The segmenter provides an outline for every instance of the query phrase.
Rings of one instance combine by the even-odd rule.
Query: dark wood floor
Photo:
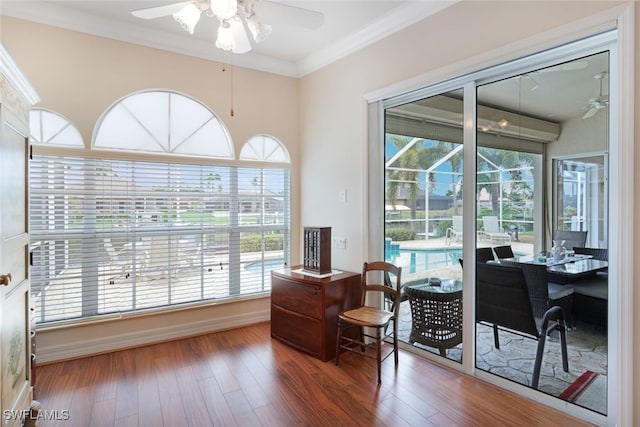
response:
[[[211,426],[394,426],[574,426],[588,425],[568,416],[473,378],[429,362],[411,353],[401,352],[399,369],[395,372],[392,357],[383,362],[382,386],[377,387],[375,361],[350,353],[341,356],[340,367],[311,358],[270,338],[270,325],[265,323],[244,328],[37,367],[36,396],[47,413],[39,422],[39,427],[54,426],[150,426],[154,427]]]

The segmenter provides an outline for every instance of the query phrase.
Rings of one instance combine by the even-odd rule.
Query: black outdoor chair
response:
[[[486,263],[495,259],[492,249],[489,247],[482,247],[476,249],[476,262],[481,263]],[[463,258],[458,258],[459,263],[462,268],[463,266]]]
[[[476,321],[491,324],[493,328],[495,348],[499,349],[499,340],[498,327],[507,328],[508,332],[519,333],[526,337],[535,338],[538,342],[531,382],[531,387],[537,389],[539,382],[540,373],[545,344],[549,330],[557,329],[560,334],[563,370],[568,373],[568,359],[564,313],[561,307],[553,306],[545,310],[540,318],[537,314],[546,303],[543,298],[530,291],[522,268],[515,266],[508,266],[497,264],[476,263]]]
[[[593,259],[599,260],[608,261],[608,248],[590,248],[586,247],[574,246],[573,249],[576,254],[591,255],[593,256]]]
[[[560,230],[556,230],[553,236],[553,240],[558,242],[562,241],[566,242],[564,244],[565,249],[570,250],[576,247],[584,247],[586,243],[587,231],[578,231]]]
[[[514,254],[511,245],[505,245],[501,246],[497,246],[493,247],[493,250],[497,258],[500,259],[509,258],[513,258]]]
[[[574,289],[571,285],[566,285],[550,282],[546,266],[537,264],[525,264],[521,266],[528,288],[533,311],[536,318],[542,318],[547,310],[553,306],[558,306],[562,308],[566,327],[570,329],[576,326],[573,317],[573,299]]]
[[[481,263],[485,263],[489,261],[491,261],[495,259],[492,249],[489,247],[481,247],[476,249],[476,262]]]

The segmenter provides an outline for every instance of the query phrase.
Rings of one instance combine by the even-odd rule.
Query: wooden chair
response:
[[[564,313],[561,307],[553,306],[544,311],[540,319],[537,315],[539,304],[532,300],[522,268],[497,264],[476,263],[476,321],[488,323],[493,325],[494,340],[495,348],[499,349],[498,327],[506,328],[507,332],[518,333],[538,341],[531,383],[532,388],[537,389],[546,339],[549,330],[556,329],[560,332],[560,340],[563,370],[568,373],[568,359]]]
[[[395,306],[397,301],[395,298],[395,294],[385,293],[384,296],[385,304],[384,308],[391,312],[395,312]],[[389,273],[390,272],[384,272],[384,285],[389,287],[393,289],[394,288],[394,284]],[[409,299],[408,295],[406,294],[404,284],[401,287],[401,294],[399,302],[401,303]]]
[[[380,261],[364,263],[361,282],[361,300],[360,307],[342,312],[338,316],[336,355],[336,366],[339,366],[339,357],[342,349],[378,360],[377,365],[378,384],[381,384],[381,362],[394,353],[396,369],[398,365],[398,315],[400,304],[393,304],[393,311],[377,308],[377,306],[383,303],[382,299],[374,301],[379,304],[366,305],[368,295],[371,302],[375,296],[385,295],[394,301],[401,301],[401,268],[389,263]],[[393,338],[393,350],[388,352],[383,357],[382,352],[383,341],[389,338]],[[353,338],[343,335],[344,330],[352,327],[359,327],[359,338]],[[383,283],[387,274],[391,279],[393,286],[388,286]],[[394,322],[392,331],[386,333],[390,322]],[[374,336],[364,328],[370,328],[375,330]],[[375,350],[375,354],[367,352],[372,346]],[[373,339],[373,343],[369,344],[366,339]]]

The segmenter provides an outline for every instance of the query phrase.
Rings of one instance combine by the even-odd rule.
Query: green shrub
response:
[[[385,229],[385,237],[390,238],[394,241],[398,241],[415,240],[416,238],[416,234],[413,230],[409,229],[401,228],[395,228],[391,229]]]
[[[442,237],[446,235],[446,231],[447,229],[452,227],[452,220],[441,220],[443,221],[439,221],[437,227],[435,231],[437,233],[436,237]]]
[[[249,235],[242,235],[240,243],[241,251],[242,253],[253,252],[258,252],[262,251],[262,236],[259,234],[253,234]],[[278,234],[269,234],[264,236],[264,245],[266,251],[283,250],[283,236]]]

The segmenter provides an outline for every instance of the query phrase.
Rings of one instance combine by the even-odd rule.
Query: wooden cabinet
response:
[[[34,425],[34,420],[25,419],[33,402],[33,390],[31,380],[32,347],[31,338],[33,332],[30,289],[29,267],[28,192],[28,108],[37,100],[37,96],[2,45],[0,43],[0,191],[2,195],[0,206],[0,364],[0,413],[3,421],[2,426]]]
[[[271,328],[272,337],[324,361],[334,358],[336,347],[337,317],[340,312],[358,306],[360,302],[361,275],[353,272],[343,272],[322,278],[302,274],[301,266],[272,271]]]

